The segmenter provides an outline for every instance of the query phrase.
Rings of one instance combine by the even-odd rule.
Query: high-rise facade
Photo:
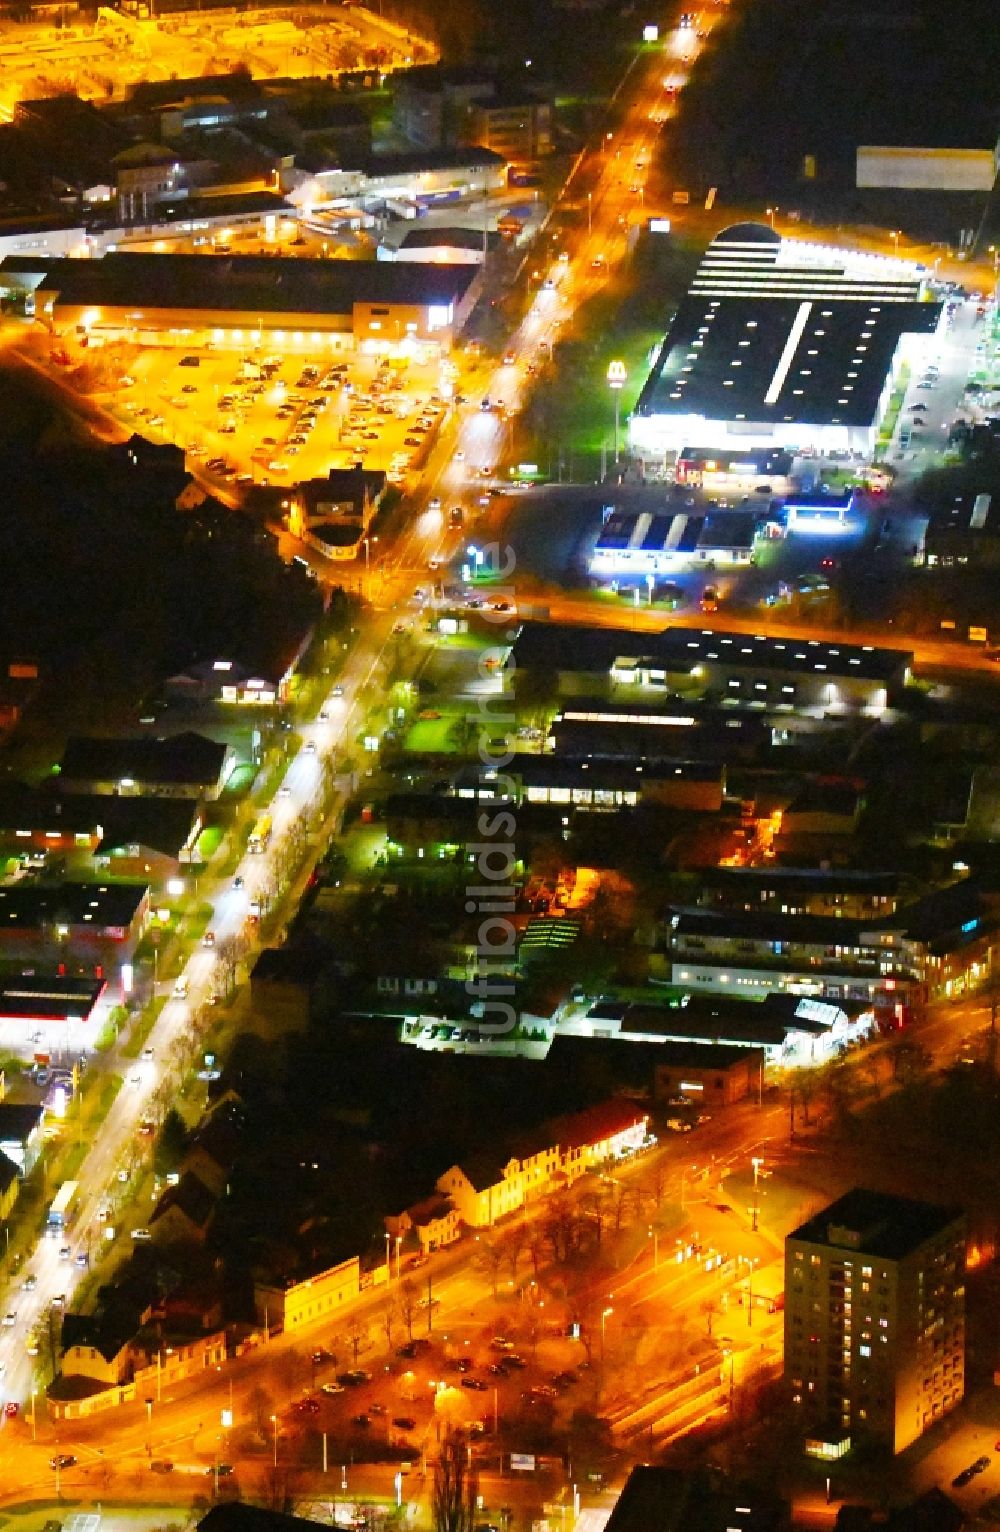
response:
[[[861,1437],[880,1441],[898,1453],[958,1404],[964,1395],[966,1223],[961,1211],[856,1188],[799,1226],[785,1242],[785,1376],[808,1437],[832,1453]]]

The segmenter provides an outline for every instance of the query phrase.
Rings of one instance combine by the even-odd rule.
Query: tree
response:
[[[154,1169],[161,1176],[177,1170],[184,1154],[187,1142],[187,1129],[183,1119],[175,1108],[171,1107],[164,1117],[156,1142],[153,1159]]]
[[[699,1302],[699,1311],[705,1320],[707,1336],[712,1339],[714,1320],[718,1311],[718,1300],[712,1296],[707,1296]]]
[[[413,1327],[419,1311],[419,1300],[416,1286],[412,1280],[407,1278],[400,1284],[398,1292],[399,1315],[407,1331],[408,1341],[413,1342]]]
[[[502,1244],[495,1240],[480,1238],[477,1243],[474,1258],[474,1262],[478,1270],[482,1271],[490,1280],[493,1300],[496,1300],[498,1295],[498,1281],[500,1268],[504,1260],[504,1250]]]
[[[381,1322],[385,1336],[387,1349],[391,1350],[395,1325],[400,1316],[395,1294],[391,1293],[386,1296],[383,1307]]]
[[[257,1434],[261,1439],[265,1438],[269,1430],[271,1417],[274,1412],[274,1404],[271,1396],[263,1387],[257,1386],[251,1390],[247,1400],[254,1428]]]
[[[469,1469],[467,1447],[463,1436],[454,1429],[448,1429],[442,1441],[438,1459],[435,1465],[432,1492],[432,1511],[434,1532],[472,1532],[476,1510],[476,1479]]]

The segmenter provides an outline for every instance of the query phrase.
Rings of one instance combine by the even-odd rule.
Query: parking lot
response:
[[[252,362],[230,352],[150,348],[130,354],[113,410],[145,435],[178,443],[211,474],[228,483],[288,485],[361,462],[367,468],[386,471],[392,481],[402,482],[409,469],[418,467],[446,415],[453,380],[451,364],[436,357],[431,360],[390,360],[347,353],[307,351],[298,356],[264,354]]]

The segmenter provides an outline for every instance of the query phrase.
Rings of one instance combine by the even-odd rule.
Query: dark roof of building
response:
[[[712,1469],[685,1469],[644,1466],[633,1468],[607,1523],[607,1532],[780,1532],[789,1522],[789,1505],[769,1492],[728,1481]]]
[[[217,1199],[193,1171],[185,1171],[177,1184],[168,1188],[161,1197],[149,1220],[151,1228],[173,1208],[177,1208],[189,1222],[199,1229],[206,1227],[215,1213]]]
[[[25,1143],[42,1121],[44,1113],[42,1106],[23,1103],[0,1102],[0,1141]]]
[[[780,246],[782,237],[777,231],[768,225],[747,221],[727,226],[714,237],[716,244],[752,244]]]
[[[19,1179],[19,1171],[17,1165],[4,1153],[0,1150],[0,1193],[6,1193],[14,1182]]]
[[[61,1020],[66,1019],[88,1020],[105,987],[105,981],[85,978],[74,978],[48,973],[34,973],[29,976],[21,975],[0,980],[0,1018]]]
[[[724,940],[741,940],[831,946],[849,948],[860,944],[864,936],[872,946],[877,932],[884,929],[902,930],[905,923],[902,916],[868,919],[801,914],[787,915],[771,910],[752,911],[693,907],[674,908],[670,919],[675,935]]]
[[[348,314],[358,302],[416,305],[448,304],[460,300],[475,277],[475,270],[466,264],[449,266],[426,263],[279,258],[251,256],[206,256],[117,252],[90,261],[38,258],[33,265],[44,273],[40,287],[58,294],[57,303],[67,306],[89,305],[163,309]]]
[[[323,1524],[306,1519],[236,1501],[228,1501],[215,1506],[204,1515],[198,1523],[198,1532],[315,1532],[316,1527]]]
[[[143,224],[187,222],[197,219],[213,218],[224,219],[244,215],[273,213],[278,215],[291,214],[295,211],[286,198],[274,192],[254,191],[206,196],[194,196],[159,202],[151,213],[142,215]]]
[[[228,100],[245,100],[262,98],[264,94],[263,84],[241,71],[234,71],[230,73],[164,80],[141,79],[129,88],[128,99],[134,106],[162,109],[193,100],[217,97]]]
[[[704,886],[741,897],[750,896],[762,890],[772,889],[784,893],[854,893],[875,896],[889,897],[898,892],[902,878],[898,872],[839,867],[807,868],[771,865],[763,867],[713,867],[699,871],[699,881]]]
[[[802,1242],[835,1248],[854,1249],[865,1254],[892,1260],[903,1259],[923,1244],[943,1233],[964,1216],[960,1208],[938,1205],[863,1188],[854,1188],[803,1223],[786,1237],[788,1242]]]
[[[851,816],[859,810],[862,794],[858,784],[839,779],[810,778],[803,782],[795,791],[784,812],[788,814],[820,813]]]
[[[189,799],[73,794],[13,787],[0,790],[0,837],[26,830],[35,834],[85,835],[97,837],[104,852],[134,844],[175,857],[190,838],[198,810]]]
[[[729,1044],[696,1043],[673,1039],[666,1039],[655,1045],[657,1050],[655,1057],[655,1066],[708,1071],[724,1071],[738,1064],[746,1064],[760,1050]]]
[[[391,153],[374,153],[364,158],[359,167],[369,179],[414,174],[424,171],[439,171],[451,169],[499,168],[507,163],[505,157],[489,149],[476,146],[459,146],[439,149],[417,149]]]
[[[518,753],[507,770],[526,787],[552,787],[559,786],[605,788],[611,789],[640,788],[646,783],[678,781],[708,783],[723,783],[726,767],[722,764],[664,756],[637,764],[624,760],[569,760],[560,757]]]
[[[432,1196],[412,1205],[406,1210],[412,1223],[416,1227],[424,1227],[436,1221],[447,1217],[454,1212],[454,1205],[449,1197],[443,1196]]]
[[[437,226],[421,226],[409,229],[400,243],[399,249],[433,248],[443,246],[482,252],[484,240],[483,231],[467,227]],[[493,231],[487,231],[487,243],[491,245],[496,243],[497,237]]]
[[[647,1120],[649,1112],[637,1103],[621,1098],[612,1098],[574,1113],[565,1115],[550,1121],[544,1130],[550,1142],[564,1151],[600,1143]]]
[[[0,931],[19,929],[38,930],[45,926],[71,926],[86,925],[98,930],[109,928],[128,928],[148,893],[147,884],[117,882],[109,884],[77,882],[62,882],[57,884],[13,884],[0,887]]]
[[[912,651],[809,639],[795,640],[687,627],[669,627],[658,633],[634,633],[623,630],[528,621],[522,624],[512,645],[511,662],[516,666],[575,671],[607,671],[615,662],[659,665],[676,672],[687,672],[710,661],[735,669],[769,670],[809,675],[819,672],[830,681],[838,677],[899,683],[913,660]]]
[[[900,337],[906,332],[932,333],[940,316],[941,304],[920,301],[920,282],[914,271],[894,262],[872,262],[862,270],[852,269],[850,257],[826,252],[821,262],[812,248],[785,241],[765,226],[741,223],[723,231],[708,248],[689,291],[681,303],[635,408],[638,415],[679,414],[752,422],[869,425],[874,418]]]
[[[209,788],[217,784],[228,753],[228,746],[191,731],[152,739],[145,737],[118,738],[114,737],[74,736],[67,740],[61,763],[61,775],[64,780],[134,781],[145,784],[167,783]]]

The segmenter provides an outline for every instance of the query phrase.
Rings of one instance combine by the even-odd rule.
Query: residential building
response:
[[[648,1125],[648,1114],[633,1102],[616,1098],[552,1122],[531,1138],[495,1152],[483,1151],[448,1169],[437,1179],[437,1190],[452,1199],[464,1224],[473,1228],[488,1227],[542,1195],[569,1184],[587,1169],[631,1155],[644,1144]]]
[[[235,1093],[227,1092],[207,1112],[186,1151],[180,1167],[182,1179],[189,1174],[205,1187],[217,1198],[223,1194],[233,1167],[238,1159],[245,1135],[246,1116],[242,1101]]]
[[[815,1454],[835,1457],[857,1440],[870,1439],[899,1453],[962,1401],[965,1384],[965,1218],[961,1211],[857,1187],[802,1224],[785,1240],[785,1379]]]
[[[217,1195],[205,1185],[193,1171],[185,1170],[176,1185],[168,1187],[161,1197],[149,1218],[149,1231],[157,1244],[203,1244],[216,1214]]]
[[[767,225],[743,223],[725,228],[712,240],[672,321],[628,425],[631,449],[641,458],[662,463],[686,448],[814,450],[871,454],[901,368],[929,355],[945,315],[943,304],[928,300],[924,269],[911,262],[786,239]]]
[[[334,1315],[358,1296],[361,1290],[360,1260],[356,1255],[312,1277],[287,1281],[257,1280],[254,1285],[255,1316],[267,1333],[283,1332],[289,1334]]]
[[[469,102],[461,132],[465,140],[497,153],[510,163],[529,164],[553,153],[554,108],[546,92],[526,86],[505,85],[494,89],[489,95],[480,95]]]
[[[388,1235],[399,1244],[416,1238],[424,1255],[451,1245],[461,1236],[461,1221],[458,1209],[450,1198],[438,1195],[423,1199],[406,1209],[399,1215],[386,1217],[385,1224]]]
[[[68,739],[60,766],[60,785],[66,793],[200,799],[211,801],[219,797],[238,761],[233,748],[191,731],[175,735],[152,739],[144,737],[125,738],[77,736]]]
[[[68,1312],[63,1316],[61,1334],[61,1374],[63,1378],[74,1377],[93,1381],[95,1392],[128,1381],[141,1350],[136,1344],[137,1331],[151,1319],[157,1297],[155,1284],[134,1276],[100,1289],[95,1310],[89,1314]]]

